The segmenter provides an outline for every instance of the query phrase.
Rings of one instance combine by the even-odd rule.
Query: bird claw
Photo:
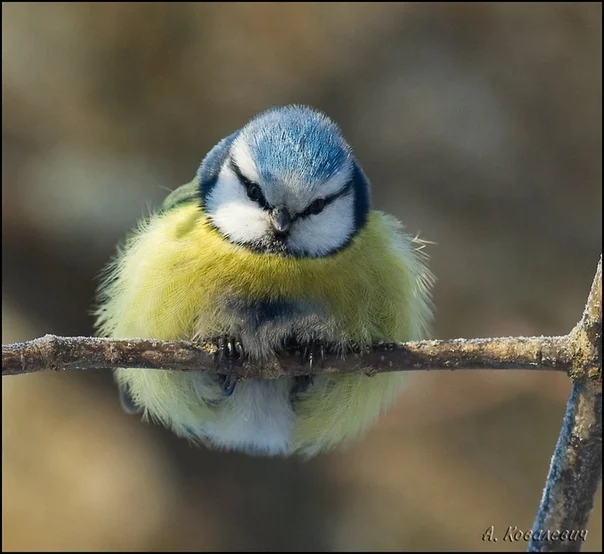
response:
[[[314,384],[314,369],[319,362],[323,366],[325,355],[325,345],[319,339],[311,339],[302,349],[302,353],[301,360],[303,365],[308,364],[309,368],[309,374],[295,377],[294,385],[292,389],[292,395],[295,396],[306,391],[310,386]]]
[[[313,371],[316,364],[320,361],[321,367],[323,367],[325,355],[325,346],[323,342],[317,339],[312,339],[303,347],[302,354],[302,364],[308,363],[309,367],[309,372],[308,376],[310,380],[309,384],[313,384]]]
[[[217,338],[214,342],[217,349],[216,354],[216,365],[219,367],[225,366],[226,370],[226,374],[218,374],[220,386],[223,392],[227,397],[232,395],[237,383],[237,379],[234,373],[234,362],[236,358],[242,358],[245,354],[241,341],[228,335]]]

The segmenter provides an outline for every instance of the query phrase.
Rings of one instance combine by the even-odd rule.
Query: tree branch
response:
[[[314,373],[360,372],[372,375],[379,372],[442,369],[522,369],[566,371],[574,379],[601,379],[601,345],[597,342],[601,334],[601,258],[582,319],[568,335],[560,337],[515,337],[474,339],[428,340],[394,344],[380,343],[368,348],[354,348],[343,356],[327,352],[324,361],[313,368]],[[146,339],[113,339],[90,337],[64,337],[47,335],[27,342],[2,345],[2,376],[22,374],[48,370],[138,368],[190,371],[221,372],[217,362],[216,348],[212,343],[200,344],[183,341],[165,341]],[[271,379],[287,375],[305,375],[309,369],[301,362],[300,351],[286,349],[271,361],[260,364],[244,358],[235,361],[234,369],[238,379],[259,378]]]
[[[601,478],[602,468],[602,385],[592,381],[574,381],[559,437],[551,463],[539,509],[534,523],[528,548],[528,552],[579,552],[586,535],[587,523],[593,507],[594,498]],[[565,530],[568,536],[566,541],[562,534]],[[571,531],[576,533],[573,538]]]
[[[584,538],[575,535],[574,540],[561,540],[561,534],[565,531],[585,532],[602,472],[602,256],[597,267],[596,274],[582,318],[570,334],[570,343],[574,353],[576,366],[571,369],[570,375],[573,380],[572,389],[562,426],[549,471],[528,547],[528,552],[579,552]]]
[[[522,369],[570,371],[576,363],[567,337],[521,337],[515,338],[463,339],[419,341],[396,344],[379,343],[368,349],[357,348],[343,356],[326,352],[324,363],[313,368],[314,373],[362,372],[369,374],[389,371],[443,369]],[[216,364],[216,347],[210,344],[201,345],[183,341],[163,341],[143,339],[111,339],[88,337],[64,337],[46,335],[38,339],[3,346],[2,363],[2,375],[14,375],[50,370],[85,369],[143,368],[182,371],[225,372]],[[301,362],[301,351],[292,349],[281,352],[276,359],[260,364],[244,359],[236,360],[234,369],[239,379],[260,378],[272,379],[284,376],[303,375],[308,373],[308,365]]]
[[[582,319],[568,335],[560,337],[521,337],[419,341],[396,344],[377,344],[370,348],[355,349],[344,356],[328,353],[323,363],[312,369],[316,373],[360,372],[372,375],[379,372],[442,369],[522,369],[566,371],[573,381],[572,391],[528,547],[529,551],[580,551],[583,536],[570,533],[585,530],[601,474],[602,454],[602,258],[601,256]],[[173,342],[143,339],[111,339],[47,335],[27,342],[2,345],[2,376],[23,374],[47,370],[119,368],[141,368],[215,372],[221,371],[216,362],[216,347],[211,344],[198,344],[182,341]],[[244,359],[236,360],[235,369],[238,379],[257,378],[274,378],[307,374],[308,368],[301,363],[300,352],[289,350],[263,365]]]

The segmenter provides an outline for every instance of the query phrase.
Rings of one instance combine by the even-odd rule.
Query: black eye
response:
[[[318,214],[323,211],[323,210],[325,206],[325,200],[322,198],[318,198],[312,202],[308,208],[309,213],[314,215]]]
[[[256,184],[251,183],[246,187],[248,196],[252,201],[256,202],[262,197],[262,193],[260,187]]]

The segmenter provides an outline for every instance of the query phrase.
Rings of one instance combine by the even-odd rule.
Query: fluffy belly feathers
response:
[[[260,360],[269,356],[290,338],[302,344],[313,338],[344,347],[348,342],[367,343],[376,340],[406,340],[420,338],[431,312],[423,293],[429,281],[408,237],[404,236],[394,222],[381,214],[371,213],[367,226],[345,251],[325,258],[295,259],[272,255],[259,255],[227,242],[209,227],[199,207],[187,206],[151,219],[126,245],[127,256],[121,255],[113,265],[104,284],[98,321],[100,330],[105,336],[206,340],[227,334],[241,338],[247,354]],[[173,429],[177,434],[218,447],[262,454],[314,454],[362,432],[394,397],[402,381],[402,373],[390,373],[369,377],[356,374],[317,376],[312,386],[291,402],[292,379],[239,382],[232,396],[225,397],[212,374],[120,369],[115,372],[119,385],[128,389],[133,402],[144,409],[145,415]],[[398,237],[404,238],[395,249],[383,237]]]

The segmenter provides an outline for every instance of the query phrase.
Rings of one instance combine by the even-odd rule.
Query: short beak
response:
[[[285,233],[291,228],[292,220],[287,208],[283,207],[281,208],[277,208],[272,211],[272,223],[275,230],[279,233]]]

